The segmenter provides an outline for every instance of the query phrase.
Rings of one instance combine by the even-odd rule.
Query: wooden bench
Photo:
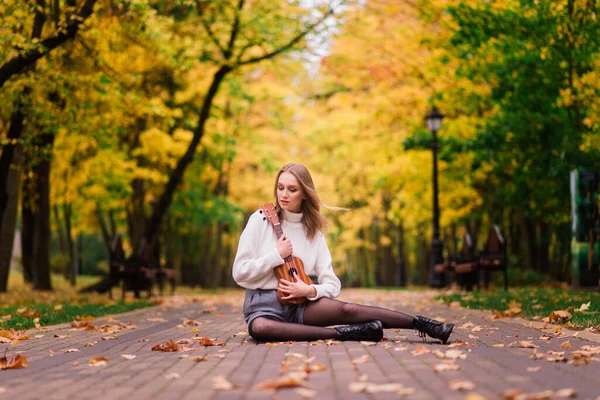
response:
[[[479,268],[482,272],[484,285],[487,290],[489,283],[489,272],[494,271],[502,271],[504,275],[504,287],[506,291],[508,288],[508,274],[506,248],[506,243],[497,225],[493,225],[489,231],[486,244],[484,249],[479,256]]]
[[[461,249],[456,256],[452,266],[456,277],[456,282],[460,287],[469,291],[472,290],[474,285],[477,285],[477,273],[479,266],[479,258],[477,254],[471,237],[468,231],[463,237],[463,241]]]
[[[111,251],[109,257],[109,279],[110,283],[109,296],[112,300],[112,288],[115,286],[120,286],[122,290],[122,299],[124,299],[127,291],[133,291],[135,298],[140,298],[141,291],[146,291],[148,299],[152,294],[153,283],[157,283],[159,288],[159,294],[163,295],[165,280],[171,284],[171,294],[175,293],[176,273],[174,269],[168,269],[162,268],[158,259],[153,253],[152,248],[143,241],[140,245],[139,251],[126,258],[122,247],[122,242],[119,235],[115,235],[111,247]]]

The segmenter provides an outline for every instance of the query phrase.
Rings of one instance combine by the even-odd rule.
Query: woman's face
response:
[[[284,172],[279,176],[277,188],[277,196],[279,204],[281,208],[290,212],[297,213],[301,212],[301,206],[304,195],[297,179],[294,175],[288,172]]]

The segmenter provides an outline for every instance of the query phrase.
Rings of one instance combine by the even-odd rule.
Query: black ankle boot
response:
[[[447,341],[454,327],[454,324],[448,324],[444,323],[421,316],[416,316],[413,320],[413,325],[416,330],[419,331],[419,335],[425,341],[427,335],[435,339],[441,340],[444,345]]]
[[[339,334],[338,339],[342,341],[372,341],[377,342],[383,339],[383,330],[382,323],[377,320],[365,323],[361,323],[335,328]]]

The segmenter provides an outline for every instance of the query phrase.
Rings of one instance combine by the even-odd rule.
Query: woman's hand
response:
[[[308,285],[300,279],[296,278],[296,282],[289,281],[284,279],[280,279],[278,289],[282,292],[288,296],[282,297],[282,300],[288,300],[293,298],[306,297],[313,297],[317,295],[316,290],[313,286]]]
[[[291,243],[287,238],[287,237],[284,232],[284,234],[278,239],[276,246],[277,249],[282,259],[284,259],[292,254],[293,250],[292,244]]]

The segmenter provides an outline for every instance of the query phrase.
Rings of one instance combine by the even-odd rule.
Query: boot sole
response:
[[[443,344],[446,344],[449,337],[453,331],[454,327],[454,324],[449,324],[450,329],[448,330],[447,334],[444,335],[441,339]]]

